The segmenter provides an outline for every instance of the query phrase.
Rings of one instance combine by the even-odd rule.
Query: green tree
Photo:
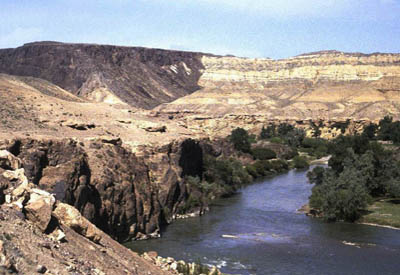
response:
[[[322,184],[324,176],[325,168],[324,168],[320,166],[316,166],[315,168],[307,173],[307,177],[309,180],[310,184],[313,184],[318,185]]]
[[[374,124],[375,123],[370,123],[370,124],[366,126],[363,130],[363,135],[367,136],[370,139],[374,139],[377,131],[378,129],[378,125]]]
[[[241,128],[236,128],[236,129],[232,131],[230,136],[230,140],[233,144],[236,150],[246,153],[250,153],[251,149],[251,145],[249,140],[250,138],[249,134],[248,133],[245,129]]]
[[[312,194],[310,198],[310,206],[321,210],[325,219],[330,221],[343,220],[352,222],[356,220],[361,216],[362,210],[366,208],[371,199],[364,184],[364,180],[359,171],[354,168],[347,168],[337,177],[333,171],[329,170],[324,173],[324,177],[322,183],[313,187]]]
[[[380,120],[378,126],[379,124],[378,133],[378,138],[382,140],[390,140],[391,135],[393,118],[390,116],[385,116],[384,118]]]
[[[263,127],[260,134],[260,138],[263,139],[268,139],[273,137],[276,136],[276,126],[274,124],[270,124],[272,125],[268,125],[265,129],[264,125]]]
[[[288,132],[284,138],[287,144],[292,147],[299,147],[302,143],[306,135],[303,129],[301,129],[295,128]]]
[[[285,137],[289,132],[293,131],[294,128],[295,127],[287,123],[283,123],[279,125],[278,128],[277,132],[280,137]]]

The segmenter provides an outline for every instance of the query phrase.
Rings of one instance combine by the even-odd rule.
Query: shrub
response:
[[[326,169],[320,166],[316,166],[315,168],[307,173],[307,177],[309,180],[310,184],[320,185],[322,183],[325,170]]]
[[[314,157],[321,158],[328,155],[328,150],[327,146],[323,145],[322,145],[318,147],[311,153]]]
[[[293,164],[296,169],[301,169],[308,168],[309,166],[309,164],[305,158],[301,156],[297,156],[293,158]]]
[[[257,160],[253,165],[258,175],[263,176],[265,176],[269,174],[269,172],[272,168],[272,167],[269,161],[261,160]]]
[[[213,157],[209,156],[205,158],[205,167],[204,178],[207,182],[212,183],[216,183],[220,185],[229,185],[235,188],[241,186],[241,185],[250,183],[251,179],[247,171],[242,165],[239,161],[232,159],[216,159]]]
[[[258,147],[254,148],[253,148],[251,153],[254,159],[263,160],[267,160],[271,159],[276,158],[276,153],[272,150],[268,148]]]
[[[287,144],[292,147],[299,147],[302,143],[302,142],[306,135],[303,129],[302,129],[295,128],[290,131],[284,136],[282,136]]]
[[[374,124],[375,123],[371,123],[363,129],[363,135],[367,136],[370,140],[371,139],[375,138],[376,133],[378,129],[378,125]]]
[[[259,174],[258,174],[257,170],[254,165],[250,164],[251,165],[247,165],[246,168],[247,173],[250,175],[254,178],[257,178],[261,175]]]
[[[271,167],[270,171],[271,170],[274,170],[278,172],[282,172],[288,170],[289,168],[288,163],[286,161],[279,159],[277,160],[273,160],[269,162]]]
[[[290,149],[282,154],[281,157],[286,160],[289,160],[293,158],[298,155],[298,150],[295,148],[290,148]]]
[[[344,134],[350,123],[350,119],[348,119],[344,122],[337,122],[333,123],[332,128],[336,128],[340,129],[342,135],[343,134]]]

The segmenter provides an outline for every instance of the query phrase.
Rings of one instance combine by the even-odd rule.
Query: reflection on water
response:
[[[305,171],[291,171],[286,174],[254,184],[242,189],[240,193],[230,198],[218,201],[212,208],[211,212],[201,217],[175,221],[163,234],[162,238],[153,240],[132,242],[127,245],[138,253],[153,250],[165,257],[170,256],[188,261],[198,261],[219,266],[223,272],[234,274],[400,274],[400,231],[363,225],[344,223],[325,223],[298,213],[296,210],[306,203],[311,192],[311,187],[307,182]]]

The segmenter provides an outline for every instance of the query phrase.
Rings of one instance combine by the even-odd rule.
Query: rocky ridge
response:
[[[199,88],[197,81],[200,75],[198,70],[202,69],[200,58],[203,54],[196,53],[143,48],[139,47],[125,47],[106,45],[82,44],[72,44],[47,41],[48,42],[29,43],[15,49],[0,49],[0,73],[22,76],[26,76],[44,79],[76,95],[97,102],[104,102],[114,104],[128,104],[135,107],[150,109],[164,102],[168,102],[191,93]]]

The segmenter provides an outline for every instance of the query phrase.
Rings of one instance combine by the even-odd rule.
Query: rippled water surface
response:
[[[289,171],[291,172],[249,186],[233,197],[219,201],[212,207],[212,211],[202,217],[176,221],[167,228],[160,239],[133,242],[127,245],[134,250],[140,252],[153,250],[165,257],[169,256],[188,261],[201,261],[202,263],[218,265],[224,273],[236,274],[400,274],[400,231],[364,225],[341,223],[325,223],[296,212],[296,210],[306,203],[311,192],[311,185],[307,184],[306,171]]]

